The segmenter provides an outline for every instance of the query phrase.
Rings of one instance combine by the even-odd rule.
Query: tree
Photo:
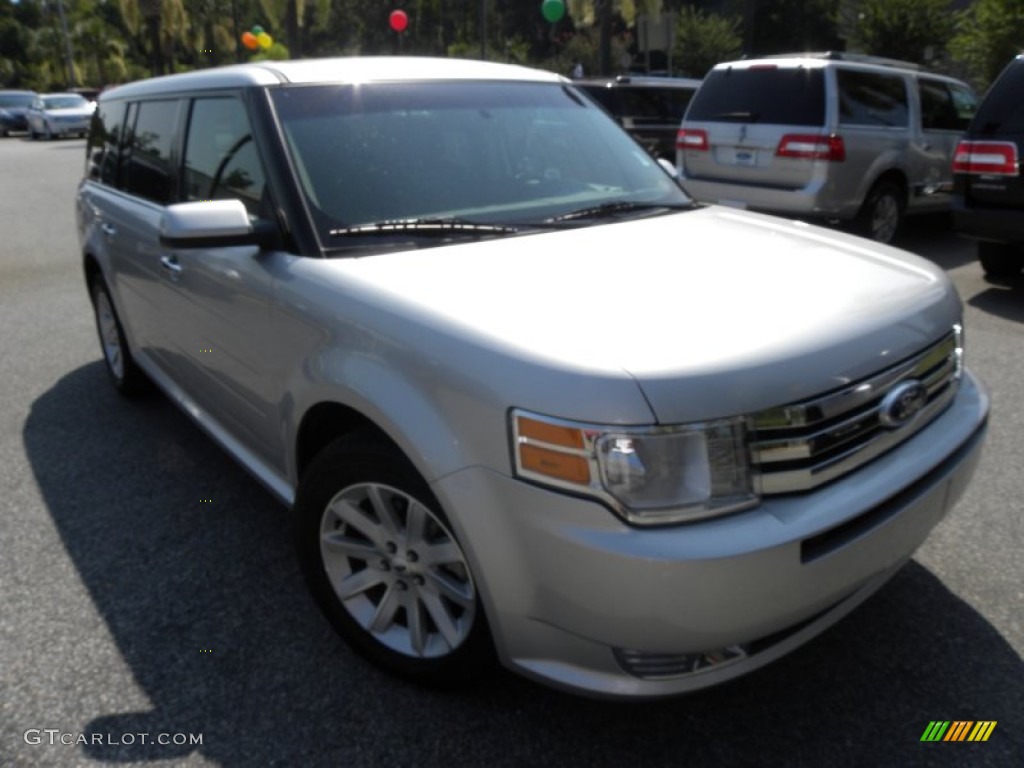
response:
[[[839,0],[743,0],[744,18],[744,52],[754,55],[763,55],[842,49],[837,26]]]
[[[927,65],[933,65],[945,59],[947,47],[953,35],[955,22],[950,6],[950,0],[862,0],[844,4],[844,25],[847,31],[850,48],[869,54],[914,62]]]
[[[81,82],[88,85],[101,86],[122,81],[126,79],[128,69],[125,60],[127,46],[117,34],[117,30],[104,22],[102,18],[96,15],[89,15],[75,22],[73,35],[78,59],[84,70]]]
[[[688,5],[680,11],[677,22],[674,62],[681,74],[694,77],[703,77],[708,70],[719,62],[738,58],[742,52],[741,21],[738,17],[727,17],[712,13],[707,13]]]
[[[984,91],[1012,58],[1024,50],[1024,0],[978,0],[958,16],[956,22],[956,32],[950,43],[950,49],[955,59],[964,64],[973,83],[980,91]]]

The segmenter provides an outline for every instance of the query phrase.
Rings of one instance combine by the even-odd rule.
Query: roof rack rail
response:
[[[816,58],[847,61],[921,71],[926,69],[918,63],[854,52],[836,51],[825,51],[823,52],[805,52],[767,55],[760,58]]]

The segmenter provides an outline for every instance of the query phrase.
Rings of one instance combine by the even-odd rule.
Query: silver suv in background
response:
[[[677,139],[677,163],[685,188],[699,201],[730,204],[780,214],[853,223],[858,233],[882,242],[892,241],[904,214],[949,208],[952,185],[952,160],[957,141],[976,109],[977,99],[968,85],[952,78],[924,72],[912,64],[850,54],[828,53],[744,60],[719,64],[711,70],[687,110]]]

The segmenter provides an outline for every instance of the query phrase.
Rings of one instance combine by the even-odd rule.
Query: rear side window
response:
[[[839,95],[839,115],[841,124],[883,127],[906,127],[908,123],[908,109],[907,92],[904,80],[901,76],[837,68],[836,72]]]
[[[687,121],[763,123],[789,125],[822,126],[825,120],[824,76],[821,68],[757,66],[749,68],[727,68],[713,70],[704,81],[691,103],[686,116]]]
[[[592,98],[602,105],[605,109],[614,114],[616,112],[614,94],[612,88],[601,86],[594,86],[582,85],[581,88]]]
[[[921,119],[922,127],[926,130],[933,130],[956,129],[959,124],[959,117],[949,91],[942,82],[921,80],[918,84],[918,88],[921,107]]]
[[[171,170],[171,151],[176,128],[179,105],[177,100],[165,101],[148,101],[139,103],[134,126],[128,138],[129,152],[126,165],[122,172],[124,190],[162,205],[170,203],[174,194]]]
[[[119,150],[127,103],[120,101],[112,102],[100,102],[93,116],[87,149],[88,167],[87,171],[89,178],[116,187],[118,183]]]
[[[255,147],[248,117],[243,104],[236,98],[197,98],[193,103],[184,158],[185,200],[190,201],[220,199],[240,199],[251,214],[258,215],[265,184],[265,176]]]
[[[981,134],[996,134],[1001,133],[1024,134],[1024,59],[1017,59],[1007,68],[992,87],[979,109],[972,125],[972,131]]]
[[[677,123],[681,120],[693,93],[684,89],[664,88],[623,88],[620,92],[623,115],[655,121]]]

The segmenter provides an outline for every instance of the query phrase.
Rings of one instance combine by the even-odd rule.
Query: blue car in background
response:
[[[0,136],[6,137],[13,131],[28,131],[26,113],[36,96],[36,92],[25,90],[5,90],[0,92]]]

